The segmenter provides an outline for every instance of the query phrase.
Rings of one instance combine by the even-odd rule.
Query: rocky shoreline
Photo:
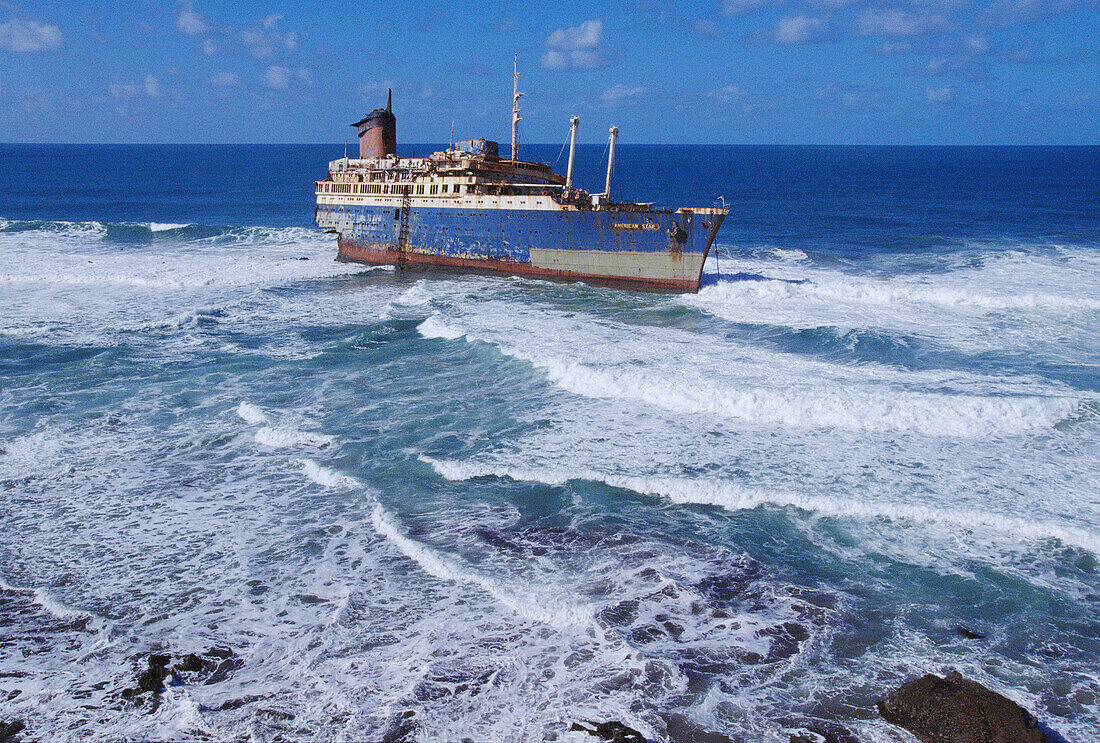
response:
[[[931,674],[908,681],[876,704],[878,712],[884,720],[908,731],[922,743],[1068,743],[1064,738],[1041,724],[1033,714],[1011,700],[963,676],[955,670],[942,677]],[[168,686],[195,684],[214,684],[225,680],[244,665],[242,660],[229,648],[213,647],[198,653],[177,654],[157,653],[135,658],[135,686],[119,689],[115,696],[120,706],[129,706],[147,715],[156,711]],[[618,720],[597,722],[588,720],[572,722],[566,733],[583,733],[604,743],[651,743],[652,738]],[[704,728],[682,715],[672,713],[664,717],[668,743],[752,743]],[[807,724],[789,736],[790,743],[859,743],[857,737],[839,725]],[[416,731],[415,712],[410,710],[385,732],[381,740],[392,743],[414,739]],[[20,720],[0,721],[0,743],[19,743],[32,734]],[[294,719],[292,714],[275,710],[259,710],[266,715],[285,720]],[[232,709],[256,700],[252,697],[228,702],[218,709]]]
[[[956,670],[941,678],[932,673],[907,682],[877,704],[878,713],[888,722],[906,730],[923,743],[1067,743],[1062,737],[1041,725],[1035,716],[1016,703],[974,681],[966,679]],[[581,731],[608,743],[648,743],[648,739],[640,732],[617,721],[603,723],[573,724],[569,731]],[[859,743],[849,731],[839,729],[825,730],[814,729],[791,734],[789,743]],[[722,734],[697,730],[686,736],[668,737],[678,743],[740,743]]]

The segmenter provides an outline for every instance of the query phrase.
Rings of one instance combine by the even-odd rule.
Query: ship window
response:
[[[447,193],[448,191],[448,184],[443,184],[442,189],[442,193]]]

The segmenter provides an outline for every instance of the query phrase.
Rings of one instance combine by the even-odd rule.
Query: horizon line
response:
[[[911,147],[934,148],[971,147],[989,148],[1044,147],[1087,148],[1100,147],[1100,142],[1090,143],[872,143],[807,143],[787,142],[765,143],[702,143],[680,142],[618,142],[616,148],[637,146],[660,147],[839,147],[867,148],[874,147]],[[226,146],[325,146],[342,147],[343,143],[319,142],[116,142],[0,141],[0,146],[126,146],[149,147]],[[405,147],[444,146],[446,142],[406,142]],[[544,142],[527,143],[526,147],[559,147],[560,143]],[[606,142],[578,142],[578,146],[606,146]]]

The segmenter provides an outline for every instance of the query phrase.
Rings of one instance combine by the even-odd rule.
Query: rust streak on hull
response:
[[[392,265],[400,269],[439,269],[495,275],[509,275],[530,277],[562,282],[583,282],[597,285],[636,289],[648,291],[693,292],[699,289],[701,275],[693,280],[659,279],[619,277],[573,271],[543,268],[524,263],[502,260],[490,260],[456,257],[420,252],[414,250],[398,251],[395,246],[379,243],[364,245],[342,239],[338,240],[338,261],[360,263],[368,265]]]

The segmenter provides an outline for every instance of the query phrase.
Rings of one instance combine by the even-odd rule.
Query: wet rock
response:
[[[286,711],[267,708],[256,709],[255,716],[268,718],[272,720],[281,721],[287,721],[295,718],[294,714]]]
[[[822,728],[816,727],[806,728],[790,735],[790,743],[859,743],[850,732],[842,728]]]
[[[736,740],[723,734],[707,730],[684,715],[679,713],[674,713],[665,717],[666,727],[666,736],[669,743],[737,743]]]
[[[158,708],[163,691],[169,683],[176,685],[201,682],[208,684],[216,683],[225,679],[234,671],[243,666],[243,661],[233,655],[233,651],[225,648],[212,648],[201,654],[192,653],[176,656],[165,654],[151,654],[147,657],[145,670],[137,677],[137,688],[123,688],[119,694],[122,699],[139,706],[148,707],[148,711],[154,711]]]
[[[143,692],[158,691],[164,687],[164,682],[169,674],[167,666],[172,657],[168,655],[153,654],[149,656],[147,670],[138,677],[138,687]]]
[[[247,695],[240,698],[229,700],[225,702],[216,709],[219,711],[224,711],[237,709],[246,705],[263,699],[264,697],[260,695]]]
[[[924,743],[1050,743],[1050,739],[1038,729],[1036,718],[1015,703],[954,671],[943,678],[930,674],[905,684],[876,706],[884,719],[909,731]]]
[[[638,731],[633,729],[618,721],[611,721],[604,723],[596,723],[590,728],[578,723],[573,723],[569,730],[586,732],[609,743],[647,743],[644,735]]]
[[[209,661],[205,661],[196,654],[192,653],[178,659],[173,668],[174,671],[178,671],[190,673],[197,673],[207,669],[210,664]]]
[[[9,723],[0,721],[0,743],[16,743],[19,739],[18,735],[25,727],[23,722],[16,720]]]
[[[971,630],[963,626],[957,626],[956,630],[958,634],[967,639],[978,640],[987,638],[985,634]]]
[[[415,718],[415,711],[411,710],[405,710],[404,712],[391,718],[390,722],[380,739],[382,743],[401,743],[412,739],[417,730],[417,724]]]
[[[223,660],[216,666],[213,673],[203,682],[206,684],[214,684],[225,680],[235,671],[244,666],[243,660],[235,657],[231,657]]]

